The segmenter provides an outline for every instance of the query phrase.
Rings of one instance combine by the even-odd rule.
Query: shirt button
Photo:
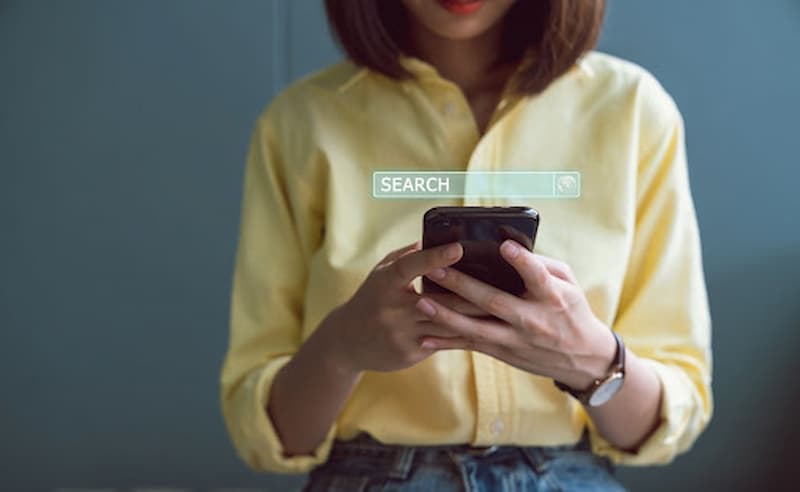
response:
[[[448,101],[443,104],[442,105],[441,110],[444,115],[450,117],[448,116],[453,116],[456,112],[457,108],[456,104],[452,101]]]
[[[492,423],[490,427],[491,432],[493,436],[498,436],[505,430],[505,425],[501,417],[497,417]]]

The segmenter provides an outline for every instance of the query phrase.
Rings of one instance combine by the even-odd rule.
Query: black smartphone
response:
[[[469,207],[435,207],[425,212],[423,220],[423,250],[456,241],[461,242],[464,252],[462,258],[452,267],[493,286],[515,295],[520,295],[526,290],[523,281],[514,268],[501,257],[499,247],[507,239],[513,239],[532,252],[539,224],[539,213],[530,207]],[[423,276],[422,287],[424,292],[450,292],[427,278]]]

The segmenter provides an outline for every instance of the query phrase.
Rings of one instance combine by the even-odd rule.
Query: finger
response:
[[[546,256],[538,254],[534,254],[535,257],[542,261],[547,269],[552,275],[572,284],[577,285],[577,281],[569,265],[565,262]]]
[[[488,316],[492,314],[460,296],[452,293],[426,293],[425,295],[433,299],[437,302],[453,310],[465,315],[478,317],[483,316]]]
[[[425,337],[432,337],[449,338],[457,337],[461,336],[450,328],[431,321],[429,318],[425,317],[425,319],[417,322],[414,327],[418,339],[421,339]]]
[[[451,350],[455,349],[466,350],[473,350],[473,343],[471,340],[461,337],[426,337],[421,338],[420,344],[422,348],[438,351],[439,350]]]
[[[410,253],[421,249],[421,242],[422,241],[418,240],[414,242],[392,251],[385,256],[378,264],[376,267],[376,269],[384,267],[390,264],[400,258]]]
[[[496,321],[500,318],[489,313],[485,313],[484,311],[479,308],[474,308],[478,311],[476,314],[472,314],[461,312],[455,309],[452,311],[458,312],[465,315],[478,320],[492,320]],[[419,322],[430,321],[430,319],[423,313],[419,311],[416,307],[412,306],[411,314],[406,317],[406,319],[409,319],[414,322]]]
[[[523,280],[527,291],[536,298],[543,300],[548,300],[554,297],[555,294],[551,279],[553,278],[544,263],[531,252],[527,250],[512,240],[506,240],[501,244],[500,251],[502,256],[519,274]]]
[[[433,270],[427,277],[443,287],[446,288],[490,314],[495,316],[515,326],[521,326],[521,314],[529,311],[528,301],[506,292],[453,268]]]
[[[485,347],[498,346],[508,347],[512,345],[516,338],[514,329],[508,325],[500,322],[473,318],[454,311],[424,296],[417,302],[417,308],[426,315],[433,322],[452,330],[454,335],[458,335],[470,341],[471,346],[476,350],[486,350]]]
[[[390,273],[392,284],[401,287],[407,286],[414,278],[427,273],[434,269],[446,267],[457,262],[463,254],[463,248],[459,243],[455,242],[411,253],[398,259],[385,270]]]

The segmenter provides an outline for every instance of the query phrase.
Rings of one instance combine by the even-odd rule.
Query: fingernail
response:
[[[439,280],[443,279],[446,275],[446,271],[444,269],[438,268],[428,273],[428,276],[434,279]]]
[[[433,342],[429,340],[426,340],[422,342],[421,347],[427,349],[433,349],[437,346]]]
[[[511,240],[507,240],[500,246],[504,249],[504,253],[511,258],[515,258],[519,255],[520,251],[520,247]]]
[[[461,253],[461,247],[460,243],[456,243],[446,248],[445,253],[445,257],[450,260],[458,258]]]
[[[436,314],[436,310],[432,303],[426,299],[422,298],[417,302],[417,306],[422,312],[428,316],[433,316]]]

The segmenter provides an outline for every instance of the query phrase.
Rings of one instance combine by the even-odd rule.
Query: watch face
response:
[[[597,387],[589,399],[588,404],[591,406],[598,406],[602,405],[611,399],[622,387],[624,380],[623,374],[617,373]]]

